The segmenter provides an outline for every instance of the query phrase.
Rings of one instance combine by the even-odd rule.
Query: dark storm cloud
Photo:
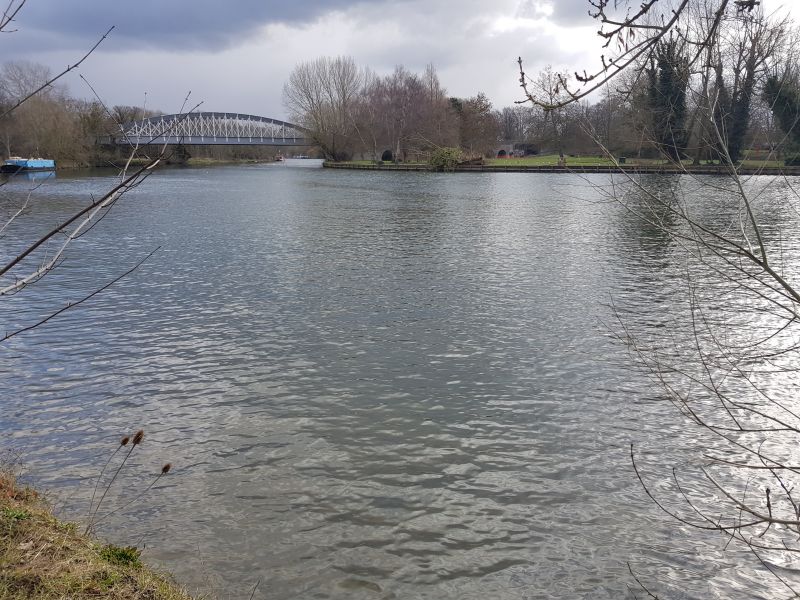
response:
[[[87,39],[93,39],[112,25],[117,26],[112,41],[105,46],[176,49],[212,49],[234,45],[262,26],[269,23],[300,23],[312,21],[326,13],[359,5],[359,0],[259,0],[139,0],[135,2],[125,2],[118,0],[82,0],[69,2],[64,0],[33,0],[28,2],[18,16],[16,26],[20,32],[36,31],[40,49],[62,49],[74,45],[85,46]]]

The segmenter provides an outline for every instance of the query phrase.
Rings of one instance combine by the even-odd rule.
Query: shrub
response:
[[[429,164],[435,171],[452,171],[462,159],[463,157],[462,151],[458,148],[448,147],[443,147],[434,151],[429,160]]]
[[[123,566],[129,566],[135,568],[139,568],[142,564],[140,560],[141,551],[132,546],[122,547],[110,544],[103,547],[99,552],[99,556],[106,561],[112,564]]]
[[[17,509],[13,508],[4,508],[0,513],[6,519],[10,521],[21,521],[30,518],[30,513],[26,510]]]

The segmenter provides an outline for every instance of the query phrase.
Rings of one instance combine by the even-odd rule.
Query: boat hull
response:
[[[23,172],[50,171],[55,170],[55,161],[48,159],[28,159],[12,158],[4,162],[0,167],[0,172],[8,174]]]
[[[0,165],[0,173],[11,174],[22,172],[33,172],[52,171],[56,169],[53,167],[24,167],[12,165]]]

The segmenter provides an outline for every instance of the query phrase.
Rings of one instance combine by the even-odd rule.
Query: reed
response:
[[[144,430],[140,429],[130,436],[124,436],[117,447],[106,462],[97,477],[90,502],[86,526],[84,531],[85,535],[91,533],[96,525],[110,516],[124,510],[140,500],[149,491],[165,476],[169,473],[172,467],[171,463],[165,463],[160,471],[144,490],[137,494],[129,501],[117,508],[103,514],[99,513],[110,491],[136,448],[142,444],[145,435]],[[108,469],[114,459],[124,447],[128,447],[127,451],[104,488],[99,500],[95,501],[103,476]]]

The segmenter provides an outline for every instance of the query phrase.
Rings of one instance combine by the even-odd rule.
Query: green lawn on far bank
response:
[[[559,162],[559,155],[555,154],[550,154],[546,155],[537,155],[533,156],[484,159],[487,166],[507,166],[511,167],[538,166],[556,166]],[[608,166],[613,165],[612,161],[606,157],[590,156],[565,156],[567,166],[571,165],[590,166]]]
[[[542,167],[557,166],[559,162],[559,154],[547,154],[522,157],[496,158],[484,159],[484,167]],[[614,163],[609,157],[594,155],[565,156],[566,168],[584,166],[615,167]],[[617,157],[623,170],[626,166],[670,167],[674,165],[669,161],[662,159],[627,157]],[[762,159],[757,156],[750,155],[740,162],[740,166],[747,169],[757,169],[761,168],[776,169],[784,167],[783,160],[770,160]],[[365,167],[376,166],[375,161],[369,160],[351,160],[338,163],[343,166]],[[416,161],[400,162],[397,166],[424,166],[428,163]],[[720,161],[707,161],[703,160],[700,166],[720,166]],[[685,168],[692,168],[692,161],[687,160],[682,163]],[[386,161],[381,165],[390,168],[397,163]]]
[[[548,155],[538,155],[519,158],[494,158],[485,160],[486,165],[493,166],[523,167],[528,166],[557,166],[560,158],[556,153]],[[614,164],[610,158],[597,156],[565,156],[566,166],[613,166]],[[753,157],[741,161],[740,166],[748,168],[779,168],[784,166],[783,161],[777,160],[766,160]],[[671,166],[671,162],[664,159],[656,159],[629,157],[625,157],[622,167],[626,165],[659,166]],[[719,161],[702,161],[702,166],[720,165]],[[683,167],[692,167],[692,161],[683,161]],[[621,161],[621,157],[616,158]]]
[[[349,161],[339,161],[339,164],[351,165],[356,166],[372,166],[376,165],[376,162],[372,160],[351,160]],[[408,161],[406,162],[402,162],[397,164],[412,166],[418,165],[423,166],[429,163],[418,161]],[[382,165],[389,166],[395,164],[393,161],[383,161]]]

